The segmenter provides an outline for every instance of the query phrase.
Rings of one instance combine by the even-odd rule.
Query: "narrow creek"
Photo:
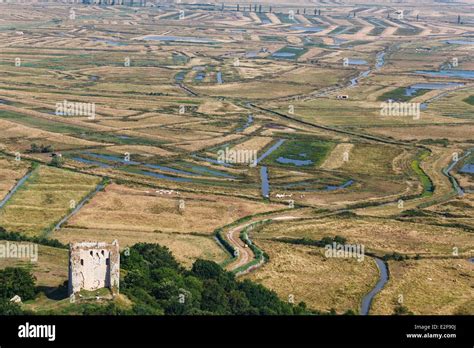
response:
[[[262,166],[260,169],[261,187],[262,195],[265,199],[269,197],[270,189],[268,174],[268,169],[266,166]],[[260,162],[268,156],[282,145],[286,140],[287,139],[280,139],[266,151],[257,159],[256,164]]]
[[[454,188],[459,196],[461,196],[464,194],[464,190],[461,188],[456,179],[450,172],[451,172],[455,165],[471,154],[474,149],[470,149],[461,157],[456,161],[452,161],[448,167],[443,169],[442,171],[444,175],[448,177]]]
[[[362,301],[360,313],[362,315],[368,315],[370,310],[371,305],[374,298],[384,287],[388,280],[388,268],[384,261],[380,259],[375,257],[375,260],[380,273],[379,274],[379,279],[373,289],[369,293],[365,295]]]

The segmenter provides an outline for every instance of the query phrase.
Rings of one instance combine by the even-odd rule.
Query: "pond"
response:
[[[350,186],[354,183],[354,180],[348,180],[348,181],[340,185],[330,185],[326,186],[325,190],[328,191],[332,191],[346,188]]]
[[[423,70],[419,71],[414,71],[418,74],[420,74],[435,77],[453,77],[465,79],[474,79],[474,70],[450,70],[430,71],[426,71]]]
[[[261,188],[262,196],[266,198],[268,198],[270,189],[269,186],[268,174],[268,170],[266,166],[262,166],[260,169],[261,184]]]
[[[286,164],[292,164],[298,166],[307,166],[313,164],[313,161],[311,160],[306,160],[292,159],[283,157],[279,157],[275,160],[279,163]]]
[[[462,40],[446,40],[448,41],[443,41],[448,44],[465,45],[474,45],[474,41]]]
[[[102,42],[112,46],[126,46],[129,44],[124,43],[124,42],[108,40],[107,39],[93,38],[92,40],[95,42]]]
[[[350,65],[365,65],[369,63],[366,60],[362,59],[348,59],[349,66]]]
[[[217,80],[218,84],[223,84],[223,81],[222,72],[219,71],[217,74]]]
[[[206,74],[204,72],[200,72],[195,76],[195,80],[197,81],[201,81],[205,78]]]
[[[410,86],[406,88],[405,92],[406,96],[412,96],[418,89],[433,90],[443,89],[447,88],[460,87],[465,85],[462,83],[458,83],[450,82],[448,83],[418,83]]]
[[[459,172],[464,173],[474,174],[474,164],[465,164],[459,171]]]

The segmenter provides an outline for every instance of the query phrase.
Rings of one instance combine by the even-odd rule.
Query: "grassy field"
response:
[[[296,303],[303,301],[312,309],[328,312],[333,309],[340,314],[350,310],[357,313],[363,296],[369,291],[376,281],[378,272],[375,263],[368,257],[362,262],[352,259],[326,258],[324,254],[324,249],[276,242],[258,239],[256,243],[269,255],[269,262],[256,272],[246,277],[260,283],[277,292],[281,299],[292,300]]]
[[[0,201],[4,198],[21,178],[27,173],[28,169],[29,163],[25,161],[15,161],[14,159],[5,157],[0,157]]]
[[[255,238],[262,239],[295,238],[307,238],[313,240],[320,240],[325,237],[334,237],[338,235],[347,239],[348,243],[365,245],[365,250],[381,256],[395,252],[413,257],[418,254],[422,256],[444,256],[448,257],[453,255],[453,247],[457,247],[459,254],[468,257],[474,246],[469,233],[460,228],[428,225],[421,221],[416,223],[410,222],[404,222],[392,219],[363,217],[356,218],[335,216],[325,218],[292,222],[281,222],[265,226],[259,231],[255,233]]]
[[[103,191],[98,193],[83,209],[69,221],[67,228],[90,229],[108,231],[120,230],[144,232],[185,233],[190,234],[211,235],[216,228],[225,225],[245,216],[273,210],[284,209],[283,205],[265,203],[230,197],[209,195],[205,197],[201,195],[174,191],[169,194],[167,190],[151,190],[145,187],[130,187],[112,184]]]
[[[269,163],[293,167],[297,166],[293,163],[285,163],[278,160],[282,157],[291,160],[302,161],[311,161],[310,166],[314,166],[316,167],[320,166],[325,159],[327,155],[335,145],[331,142],[316,139],[300,137],[295,137],[295,138],[287,141],[269,156],[265,159],[265,163]]]
[[[29,235],[43,235],[52,229],[57,222],[71,210],[71,207],[75,206],[90,192],[94,190],[100,179],[92,176],[81,174],[46,166],[39,166],[29,178],[0,211],[1,226],[12,232],[20,232]]]
[[[425,260],[413,260],[400,262],[394,261],[389,262],[390,279],[384,290],[375,297],[372,308],[372,314],[392,315],[396,307],[400,305],[399,301],[402,300],[402,305],[415,314],[428,315],[474,315],[474,296],[472,272],[472,265],[465,259],[444,260],[429,259]]]
[[[451,257],[454,246],[465,260],[472,252],[472,175],[458,174],[459,164],[452,171],[467,194],[459,198],[444,170],[450,163],[454,152],[461,153],[472,147],[474,105],[472,80],[454,76],[433,76],[425,71],[473,71],[472,45],[448,44],[445,40],[469,37],[469,25],[440,20],[439,14],[451,19],[470,10],[467,6],[436,3],[415,22],[385,19],[393,9],[386,4],[364,7],[350,3],[340,6],[324,3],[322,15],[313,15],[314,3],[307,0],[299,6],[277,0],[271,13],[243,10],[221,10],[219,5],[180,4],[186,11],[186,21],[180,20],[178,8],[79,6],[76,21],[64,20],[64,5],[51,3],[25,10],[24,5],[0,4],[0,197],[4,196],[35,162],[39,167],[0,212],[0,226],[31,236],[45,235],[67,243],[80,240],[119,241],[122,248],[141,242],[166,244],[186,268],[199,257],[222,263],[228,256],[213,238],[215,229],[265,213],[294,214],[307,220],[268,224],[250,237],[270,256],[270,262],[248,276],[275,290],[285,300],[290,295],[317,310],[357,311],[362,297],[374,285],[378,274],[372,257],[362,262],[324,258],[320,248],[284,243],[277,238],[307,238],[314,240],[340,235],[381,257],[395,252],[412,258],[404,261],[388,261],[392,277],[374,304],[374,313],[391,314],[395,307],[394,298],[403,291],[408,309],[418,314],[470,313],[468,265]],[[64,250],[41,249],[40,261],[32,267],[42,286],[55,287],[64,280],[67,266]],[[287,140],[255,168],[241,165],[226,166],[215,162],[218,149],[255,150],[260,155],[279,139]],[[389,99],[423,104],[420,120],[409,117],[381,117],[382,103]],[[94,104],[96,112],[92,120],[85,115],[58,116],[55,112],[56,104],[64,101]],[[49,234],[52,227],[97,186],[103,176],[110,179],[110,185],[98,193],[59,229]],[[461,85],[437,90],[421,90],[406,97],[406,88],[415,84],[454,82]],[[261,165],[268,167],[269,198],[262,197]],[[65,160],[63,169],[47,166],[53,152],[60,152]],[[412,17],[427,6],[399,4]],[[57,306],[44,293],[33,306]],[[33,144],[51,147],[43,153],[30,153]],[[344,58],[365,60],[366,64],[343,65]],[[347,209],[346,215],[321,216]],[[17,151],[23,156],[19,163],[11,158]],[[459,67],[451,67],[452,57],[458,58]],[[297,209],[285,211],[291,199]],[[299,10],[291,20],[289,10]],[[423,299],[423,287],[430,296]]]

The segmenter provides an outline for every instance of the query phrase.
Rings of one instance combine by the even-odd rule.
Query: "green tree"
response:
[[[237,315],[244,315],[249,313],[250,307],[250,303],[245,294],[241,291],[236,290],[232,290],[229,295],[229,304],[232,314]]]
[[[63,166],[64,162],[63,158],[60,156],[53,156],[50,163],[51,166],[57,167],[59,168]]]
[[[223,269],[217,264],[213,262],[199,259],[194,262],[191,272],[192,274],[201,279],[219,279],[223,273]]]
[[[13,303],[6,299],[0,299],[0,315],[22,315],[23,313],[20,306],[17,304]]]
[[[22,301],[33,299],[36,295],[35,281],[35,277],[27,270],[23,268],[18,268],[8,267],[0,271],[0,299],[8,300],[17,295],[21,297]]]
[[[202,295],[201,309],[212,312],[216,314],[221,315],[229,314],[229,308],[228,299],[226,293],[224,289],[216,280],[212,279],[204,280],[204,289]]]
[[[32,153],[36,153],[40,152],[40,150],[37,144],[36,143],[32,143],[30,146],[30,152]]]

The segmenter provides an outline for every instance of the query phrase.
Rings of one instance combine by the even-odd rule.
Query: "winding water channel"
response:
[[[368,315],[370,310],[371,305],[374,298],[384,287],[387,282],[389,277],[388,274],[388,268],[384,261],[378,258],[375,258],[376,263],[380,273],[379,275],[379,279],[373,289],[369,293],[365,295],[362,301],[360,313],[362,315]]]

